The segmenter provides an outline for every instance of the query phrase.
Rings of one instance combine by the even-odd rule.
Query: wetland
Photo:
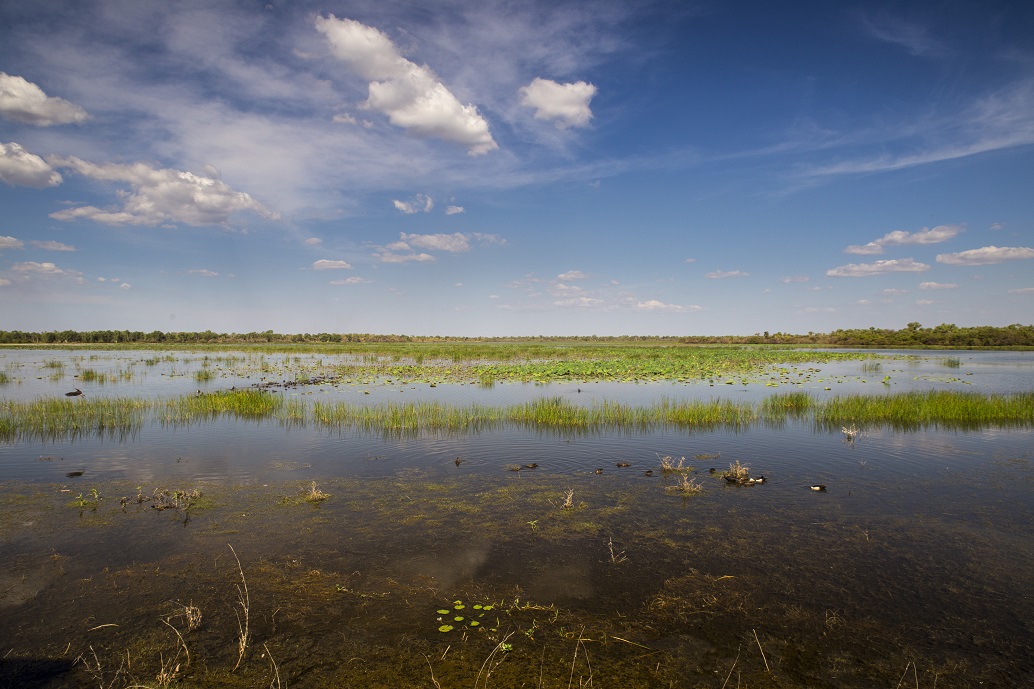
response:
[[[1034,604],[1029,593],[1034,562],[1034,352],[835,350],[778,348],[434,343],[342,347],[38,348],[0,351],[0,687],[734,687],[1016,687],[1034,682]],[[746,468],[743,481],[725,480],[731,467]]]

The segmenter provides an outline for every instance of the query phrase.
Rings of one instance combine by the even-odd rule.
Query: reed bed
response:
[[[438,402],[421,402],[366,405],[351,403],[296,400],[252,389],[181,397],[168,400],[110,399],[41,399],[30,402],[0,402],[0,441],[73,440],[82,437],[127,437],[149,422],[177,425],[209,422],[220,418],[275,421],[287,426],[310,426],[322,429],[409,434],[424,432],[470,432],[503,427],[574,430],[584,432],[678,428],[738,430],[754,426],[778,427],[789,422],[814,424],[815,429],[839,433],[846,426],[861,429],[888,427],[899,430],[934,428],[965,430],[992,427],[1034,427],[1034,393],[995,395],[948,391],[911,392],[888,395],[851,395],[818,400],[803,392],[774,395],[756,403],[717,399],[706,401],[676,401],[664,399],[650,405],[634,406],[609,401],[583,407],[556,396],[508,406],[454,405]]]
[[[80,399],[75,400],[42,398],[29,402],[0,401],[0,440],[8,441],[39,440],[49,441],[72,440],[84,437],[96,437],[116,439],[125,439],[139,430],[149,418],[150,401],[127,398],[114,398],[90,400]]]

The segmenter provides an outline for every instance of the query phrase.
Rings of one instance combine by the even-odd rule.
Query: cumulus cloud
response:
[[[39,86],[21,77],[0,72],[0,116],[17,121],[38,126],[47,126],[82,122],[88,118],[86,111],[81,107],[61,98],[48,96]]]
[[[899,295],[908,293],[908,290],[901,289],[895,288],[889,288],[882,290],[881,294],[888,295],[888,296]]]
[[[411,261],[423,262],[436,260],[434,256],[417,250],[434,251],[442,251],[452,253],[468,252],[475,244],[482,246],[507,243],[504,239],[496,235],[483,233],[417,234],[401,232],[399,241],[379,248],[375,255],[383,262],[401,263]]]
[[[916,261],[910,257],[905,259],[879,260],[873,263],[851,264],[837,267],[826,271],[826,276],[841,277],[861,277],[886,274],[896,272],[922,272],[930,269],[929,265]]]
[[[1020,260],[1034,258],[1034,249],[1027,247],[1003,247],[989,246],[957,253],[941,254],[936,256],[936,262],[952,265],[967,265],[965,266],[995,264],[1011,260]]]
[[[601,299],[589,296],[578,296],[570,298],[553,301],[554,306],[566,308],[592,308],[602,306],[605,302]]]
[[[52,213],[50,217],[60,220],[90,219],[100,223],[114,225],[157,225],[169,222],[180,222],[195,226],[226,224],[232,212],[250,211],[267,218],[276,219],[277,215],[268,210],[246,193],[235,191],[221,180],[174,169],[158,169],[142,163],[124,165],[112,163],[99,165],[73,157],[64,158],[54,157],[49,161],[57,167],[70,169],[86,177],[97,180],[127,184],[131,191],[119,193],[122,204],[120,209],[106,210],[91,206],[82,206]]]
[[[343,260],[332,260],[322,259],[313,262],[312,266],[314,270],[326,270],[349,269],[353,268],[350,264]]]
[[[401,212],[405,214],[415,214],[419,212],[429,212],[433,209],[434,205],[432,198],[423,194],[417,194],[414,198],[409,201],[393,200],[393,205]]]
[[[535,109],[535,119],[554,121],[559,128],[578,127],[587,127],[593,115],[589,105],[598,88],[594,85],[583,81],[571,83],[560,83],[547,79],[535,78],[531,83],[519,89],[521,105]]]
[[[919,286],[919,290],[941,290],[954,289],[958,287],[958,285],[953,283],[923,282],[922,282]]]
[[[704,277],[711,279],[722,279],[729,278],[746,277],[750,275],[749,273],[740,270],[726,271],[717,270],[707,273]]]
[[[74,271],[70,271],[59,268],[52,262],[37,262],[29,261],[27,262],[15,263],[12,267],[13,271],[24,273],[33,273],[45,275],[79,275]]]
[[[128,283],[123,283],[119,285],[119,289],[126,290],[127,290],[131,289],[131,285]]]
[[[52,240],[44,241],[33,240],[30,243],[34,246],[43,250],[69,252],[75,252],[77,251],[76,247]]]
[[[685,305],[669,304],[656,300],[638,301],[634,307],[636,311],[656,312],[679,313],[688,313],[701,311],[702,307],[695,305]]]
[[[863,245],[852,245],[844,249],[844,253],[859,255],[883,254],[886,246],[901,245],[925,245],[939,243],[952,239],[963,231],[963,227],[958,225],[942,225],[931,228],[923,228],[913,233],[898,230],[890,232],[878,239]]]
[[[0,236],[0,251],[12,249],[20,249],[25,245],[22,241],[10,236]]]
[[[461,206],[451,205],[446,207],[445,211],[446,215],[452,215],[461,214],[465,212],[465,208]]]
[[[403,57],[389,37],[378,29],[347,18],[340,19],[331,14],[315,19],[316,30],[325,36],[334,55],[352,71],[369,82],[367,99],[363,107],[384,113],[392,124],[416,136],[436,138],[466,146],[470,155],[480,155],[498,148],[490,132],[488,123],[473,104],[463,105],[427,65],[418,65]]]
[[[573,270],[561,274],[556,277],[560,280],[564,280],[568,281],[575,280],[582,280],[587,279],[589,275],[579,270]]]
[[[0,142],[0,179],[8,185],[40,188],[59,185],[62,181],[62,176],[42,158],[25,150],[21,145],[13,142],[9,143]]]

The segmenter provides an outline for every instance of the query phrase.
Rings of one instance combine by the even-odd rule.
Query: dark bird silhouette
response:
[[[74,397],[80,396],[84,396],[84,394],[80,389],[76,388],[75,387],[74,391],[65,393],[65,396]]]

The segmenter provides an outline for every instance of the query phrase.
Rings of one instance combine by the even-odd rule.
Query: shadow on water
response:
[[[621,469],[605,454],[598,457],[602,470],[556,471],[544,458],[536,469],[444,463],[434,467],[397,467],[391,475],[291,481],[137,486],[124,482],[97,483],[97,499],[79,498],[52,484],[6,484],[0,492],[0,601],[3,686],[288,686],[483,687],[487,686],[840,687],[1016,687],[1034,681],[1034,604],[1030,596],[1032,459],[1021,453],[944,461],[904,484],[885,455],[844,449],[852,459],[831,470],[830,491],[809,491],[801,468],[785,467],[758,486],[731,485],[706,471],[715,458],[693,461],[702,492],[684,497],[670,490],[677,476],[661,471],[655,456]]]

